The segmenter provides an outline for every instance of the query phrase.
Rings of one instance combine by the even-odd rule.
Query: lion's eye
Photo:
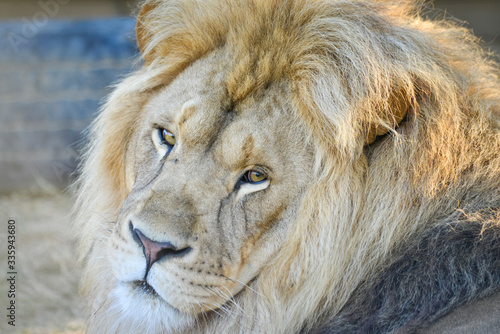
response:
[[[267,176],[265,174],[255,170],[250,170],[243,175],[240,181],[240,182],[244,183],[257,184],[261,183],[267,180]]]
[[[175,137],[171,132],[165,129],[161,128],[159,129],[158,130],[160,139],[161,139],[162,144],[164,144],[170,147],[171,149],[175,144],[176,142]]]

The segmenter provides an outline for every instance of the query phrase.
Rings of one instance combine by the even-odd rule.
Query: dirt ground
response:
[[[72,202],[70,196],[56,192],[44,195],[16,194],[0,197],[0,220],[2,221],[0,233],[0,267],[2,272],[0,284],[0,333],[52,334],[59,333],[81,333],[83,328],[82,305],[78,292],[79,270],[76,265],[75,243],[71,236],[70,221],[70,213]],[[15,220],[15,236],[15,273],[15,328],[7,323],[11,320],[5,317],[12,299],[8,297],[12,287],[7,280],[10,276],[11,268],[8,267],[8,231],[9,220]]]

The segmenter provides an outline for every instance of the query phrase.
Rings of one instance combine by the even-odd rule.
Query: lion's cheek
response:
[[[237,269],[237,273],[235,275],[240,282],[249,282],[259,275],[259,274],[270,260],[278,251],[281,245],[280,240],[283,240],[283,231],[277,230],[266,234],[257,239],[250,239],[241,249],[240,256],[241,254],[241,261]]]
[[[255,278],[260,272],[278,252],[282,245],[282,241],[285,240],[287,228],[295,218],[293,211],[287,210],[287,204],[274,201],[275,206],[267,212],[263,214],[261,212],[253,213],[247,212],[246,216],[255,215],[257,218],[245,241],[239,250],[240,257],[237,272],[233,274],[239,281],[248,282]]]

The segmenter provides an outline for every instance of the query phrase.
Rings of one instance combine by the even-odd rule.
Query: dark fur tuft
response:
[[[439,318],[459,306],[486,296],[500,290],[500,211],[493,211],[489,209],[481,214],[468,215],[462,212],[441,222],[435,227],[422,233],[419,238],[409,244],[400,244],[399,253],[387,267],[387,269],[380,272],[377,279],[363,282],[357,289],[348,303],[336,317],[327,321],[310,333],[316,334],[337,333],[387,333],[395,331],[399,333],[411,333]],[[498,253],[498,257],[490,255]]]

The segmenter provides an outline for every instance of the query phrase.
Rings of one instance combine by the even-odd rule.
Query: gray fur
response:
[[[379,273],[377,279],[364,282],[357,289],[347,304],[337,316],[327,320],[309,333],[314,334],[339,333],[413,333],[431,323],[461,305],[471,302],[500,291],[500,222],[496,213],[490,209],[486,209],[481,212],[482,221],[470,220],[468,215],[461,213],[443,221],[434,228],[426,231],[411,243],[400,245],[392,263]]]

